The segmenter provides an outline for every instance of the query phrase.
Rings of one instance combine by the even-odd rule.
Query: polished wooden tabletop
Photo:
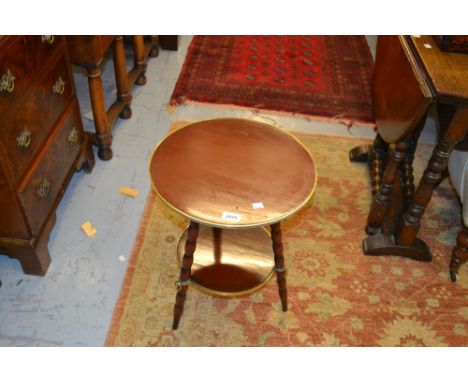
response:
[[[448,52],[441,51],[436,42],[432,36],[411,36],[411,41],[414,46],[417,53],[418,54],[437,95],[437,99],[442,102],[460,104],[468,104],[468,54]]]
[[[191,220],[216,227],[244,228],[267,225],[280,221],[296,212],[307,203],[314,191],[317,177],[315,165],[309,152],[296,138],[268,124],[242,119],[215,119],[190,124],[167,136],[154,150],[150,163],[150,174],[154,189],[164,202]]]

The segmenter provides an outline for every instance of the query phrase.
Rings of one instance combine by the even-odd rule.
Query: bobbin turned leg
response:
[[[464,227],[460,232],[457,237],[457,245],[454,247],[451,258],[449,268],[451,280],[454,282],[456,281],[458,271],[460,266],[465,263],[468,259],[468,227]]]
[[[450,116],[439,121],[443,124],[446,124],[446,127],[441,126],[445,132],[437,144],[434,150],[421,180],[409,203],[407,210],[403,217],[402,223],[397,236],[397,241],[399,245],[410,246],[414,243],[420,227],[420,223],[426,207],[431,199],[434,190],[440,182],[447,167],[448,158],[452,150],[456,144],[464,139],[467,129],[468,111],[468,107],[459,106],[454,109],[450,108]],[[444,111],[448,111],[443,105],[439,105],[439,110]]]
[[[407,211],[404,215],[397,237],[398,244],[406,246],[411,246],[414,242],[420,227],[420,223],[426,207],[431,199],[433,191],[440,181],[442,174],[446,167],[449,155],[457,141],[446,134],[436,146],[421,180],[409,203]]]
[[[371,235],[381,231],[382,226],[388,206],[389,206],[392,192],[392,188],[395,181],[400,174],[400,170],[401,162],[405,159],[406,151],[409,145],[408,141],[404,141],[397,144],[391,153],[389,161],[385,169],[382,182],[378,190],[373,199],[367,222],[366,232]]]
[[[403,197],[403,206],[405,210],[408,207],[415,190],[414,182],[413,165],[414,157],[418,142],[420,134],[424,126],[426,119],[425,115],[418,124],[418,125],[415,129],[409,142],[409,147],[406,153],[407,154],[401,166],[401,174]]]
[[[193,263],[193,257],[196,247],[196,242],[199,231],[199,224],[195,222],[191,221],[188,229],[184,255],[182,259],[182,266],[181,266],[179,279],[176,283],[177,293],[174,308],[173,326],[171,327],[175,330],[177,329],[184,309],[184,305],[186,298],[186,294],[191,274],[191,267]]]
[[[286,312],[288,308],[287,303],[287,290],[285,273],[286,271],[285,262],[283,253],[282,234],[280,227],[280,222],[271,225],[271,233],[274,256],[275,264],[275,269],[277,277],[278,288],[282,306],[282,310]]]
[[[370,173],[372,188],[372,194],[373,196],[379,191],[382,181],[385,164],[388,151],[388,144],[381,138],[380,134],[377,134],[371,147],[369,153],[369,157]]]
[[[368,223],[366,229],[368,235],[363,241],[363,251],[365,255],[376,256],[401,256],[410,258],[421,261],[431,261],[431,255],[428,247],[423,241],[418,239],[410,246],[402,246],[397,244],[395,238],[394,233],[399,222],[404,200],[403,201],[402,192],[407,193],[412,192],[411,185],[412,181],[411,177],[412,173],[410,168],[411,160],[408,156],[407,151],[411,144],[411,139],[397,143],[395,147],[391,152],[385,170],[382,182],[378,190],[373,199],[370,211],[368,217]],[[402,169],[404,173],[403,178],[404,183],[402,186],[400,173]],[[406,162],[405,166],[402,162]]]

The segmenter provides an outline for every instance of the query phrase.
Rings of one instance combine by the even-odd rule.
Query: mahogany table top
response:
[[[311,197],[315,188],[317,174],[313,159],[307,149],[294,137],[273,126],[263,123],[240,119],[215,119],[190,124],[170,134],[156,147],[150,160],[150,174],[154,189],[162,200],[172,208],[193,221],[212,226],[227,228],[244,228],[268,225],[280,221],[293,214],[306,204]]]

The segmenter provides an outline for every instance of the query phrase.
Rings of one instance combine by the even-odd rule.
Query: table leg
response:
[[[130,107],[132,97],[130,92],[129,87],[127,76],[126,60],[125,53],[124,41],[123,36],[117,36],[114,41],[113,50],[113,58],[118,100],[125,104],[124,108],[120,114],[120,117],[124,119],[128,119],[132,116],[132,111]]]
[[[155,35],[150,35],[149,38],[150,41],[154,44],[151,49],[149,55],[151,57],[158,57],[159,55],[159,50],[157,46],[157,45],[159,42],[159,37]]]
[[[388,142],[387,144],[377,132],[377,134],[369,152],[370,172],[372,188],[372,195],[374,196],[379,190],[382,182],[383,172],[385,167],[388,150]]]
[[[468,261],[468,227],[463,227],[457,237],[457,244],[454,248],[452,252],[450,263],[449,267],[451,280],[454,282],[456,281],[458,270],[461,265]]]
[[[186,298],[186,294],[191,274],[191,267],[193,263],[193,257],[196,247],[196,242],[199,231],[199,224],[195,222],[191,221],[188,229],[184,255],[182,259],[182,266],[181,266],[179,279],[176,283],[177,293],[174,308],[173,326],[171,327],[175,330],[177,329],[184,309],[184,305]]]
[[[412,157],[418,132],[415,131],[412,137],[406,140],[396,144],[395,148],[389,154],[390,157],[386,166],[382,183],[379,188],[373,199],[366,229],[368,235],[363,242],[363,250],[364,254],[372,256],[399,256],[406,257],[421,261],[431,261],[431,255],[427,245],[421,240],[417,239],[412,247],[396,244],[394,234],[397,228],[400,223],[405,197],[408,193],[412,193]]]
[[[420,227],[420,222],[426,208],[432,196],[434,190],[441,181],[443,174],[447,167],[448,157],[456,144],[464,139],[468,126],[468,107],[457,106],[450,115],[450,118],[439,119],[444,134],[435,147],[427,167],[403,217],[402,223],[398,231],[397,239],[398,245],[409,246],[413,245]],[[445,106],[440,104],[439,108],[443,111]],[[443,127],[442,122],[447,125]]]
[[[423,214],[432,196],[433,191],[439,183],[442,176],[442,172],[446,169],[449,155],[457,141],[448,134],[445,134],[441,141],[437,144],[429,161],[428,166],[423,175],[418,187],[409,203],[407,211],[403,216],[402,223],[398,231],[397,238],[397,244],[404,246],[411,246],[415,240],[420,227],[420,222]]]
[[[404,204],[404,208],[406,209],[414,193],[415,188],[414,184],[413,165],[414,158],[417,147],[418,141],[427,119],[427,113],[425,113],[414,129],[411,137],[409,141],[409,146],[406,157],[402,164],[401,174],[403,193]]]
[[[213,237],[214,259],[216,264],[217,264],[221,263],[222,249],[222,230],[221,228],[213,227]]]
[[[96,131],[95,136],[95,142],[98,147],[98,155],[101,160],[110,160],[113,154],[111,148],[112,140],[111,129],[108,122],[103,93],[101,78],[101,72],[99,68],[95,66],[85,68],[87,69],[88,81],[94,121]]]
[[[286,312],[288,308],[287,303],[287,290],[285,273],[286,271],[285,262],[283,253],[282,234],[279,222],[271,225],[271,233],[274,256],[275,264],[275,269],[277,277],[278,288],[282,306],[282,310]]]
[[[408,149],[409,145],[408,141],[404,141],[397,144],[391,152],[389,161],[385,169],[382,182],[377,193],[374,196],[369,214],[366,229],[367,234],[374,234],[380,231],[383,223],[388,206],[389,206],[392,192],[392,188],[395,181],[400,175],[400,166],[406,155],[406,150]]]
[[[144,43],[144,36],[140,35],[134,35],[133,38],[134,63],[134,67],[141,71],[141,73],[138,77],[135,83],[139,85],[145,85],[147,81],[145,74],[147,65],[145,54]]]
[[[406,156],[402,163],[401,174],[402,181],[404,209],[408,207],[410,201],[414,193],[415,188],[414,183],[413,167],[414,155],[416,150],[417,144],[419,137],[424,125],[426,118],[424,117],[419,124],[419,125],[414,131],[413,135],[410,140],[409,145]]]

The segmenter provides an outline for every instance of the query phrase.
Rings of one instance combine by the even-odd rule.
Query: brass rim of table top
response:
[[[248,296],[263,288],[269,283],[275,272],[274,259],[274,254],[272,250],[271,254],[273,262],[273,266],[270,272],[263,281],[254,287],[247,290],[236,292],[228,292],[218,291],[205,287],[202,285],[191,279],[190,280],[190,287],[192,287],[207,295],[215,297],[219,297],[228,299]],[[186,232],[187,232],[190,225],[187,225],[180,237],[177,244],[176,254],[177,262],[180,268],[181,264],[181,260],[178,249],[181,244]],[[267,236],[271,238],[271,233],[264,227],[256,227],[265,231]],[[194,259],[196,255],[194,252]]]
[[[220,224],[214,223],[198,218],[196,218],[189,214],[182,211],[170,203],[159,193],[154,184],[151,174],[151,165],[153,157],[159,146],[166,140],[174,134],[193,124],[206,121],[216,120],[222,118],[212,118],[214,119],[203,120],[196,122],[192,122],[177,129],[167,135],[157,144],[153,150],[148,163],[148,173],[150,177],[152,188],[162,202],[171,209],[178,212],[178,213],[192,221],[213,227],[222,228],[239,229],[243,229],[256,227],[260,227],[277,223],[289,217],[304,207],[311,199],[314,194],[317,183],[318,175],[317,168],[313,156],[304,144],[292,134],[283,130],[280,128],[263,122],[253,121],[255,122],[263,124],[278,130],[292,138],[304,149],[309,156],[314,166],[315,172],[315,177],[313,186],[309,194],[299,206],[287,212],[279,218],[266,221],[261,223],[241,225],[231,224]],[[231,119],[246,120],[241,118],[226,118]]]

